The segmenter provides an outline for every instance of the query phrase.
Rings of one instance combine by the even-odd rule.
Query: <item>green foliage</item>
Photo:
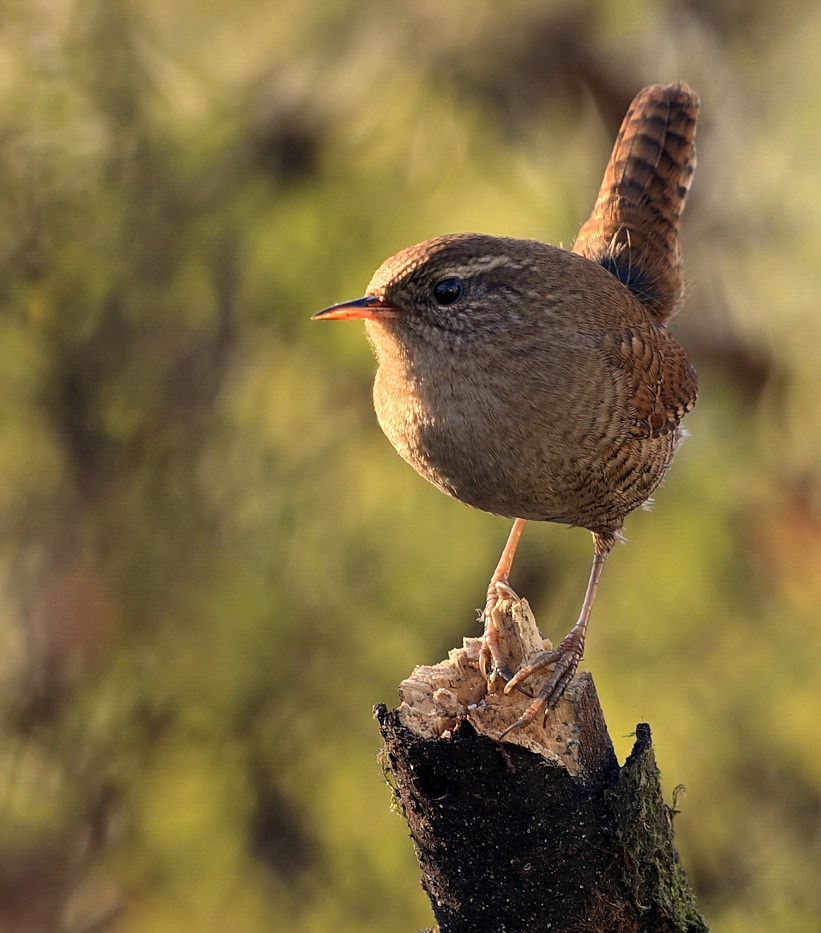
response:
[[[510,2],[382,4],[372,0],[254,3],[95,0],[82,4],[3,4],[0,172],[0,576],[3,588],[0,677],[0,928],[7,931],[375,931],[421,928],[430,922],[406,831],[381,783],[371,705],[394,698],[397,681],[471,634],[507,524],[446,499],[401,463],[378,432],[369,399],[373,362],[359,327],[311,324],[312,311],[361,292],[381,259],[418,239],[465,229],[570,242],[592,201],[622,108],[641,84],[685,78],[703,95],[700,162],[684,226],[690,297],[676,327],[699,367],[703,391],[682,450],[652,514],[633,515],[604,575],[585,662],[594,672],[614,737],[650,721],[664,781],[690,792],[676,821],[677,843],[710,925],[720,933],[809,930],[817,924],[821,758],[815,734],[821,652],[821,428],[817,406],[821,227],[817,216],[819,13],[811,3],[671,4]],[[554,638],[569,628],[586,579],[590,545],[582,531],[530,526],[512,580]]]

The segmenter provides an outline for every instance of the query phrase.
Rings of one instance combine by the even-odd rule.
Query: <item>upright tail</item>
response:
[[[680,219],[696,164],[694,138],[699,99],[685,84],[647,86],[635,97],[624,119],[615,143],[593,211],[579,233],[573,247],[574,251],[604,266],[629,288],[659,322],[666,321],[675,312],[683,290],[679,237]]]

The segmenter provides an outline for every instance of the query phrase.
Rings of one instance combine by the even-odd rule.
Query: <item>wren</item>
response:
[[[647,87],[636,96],[623,121],[593,210],[570,251],[536,241],[468,233],[437,237],[402,250],[377,269],[363,298],[332,306],[314,315],[317,320],[363,320],[378,361],[373,398],[380,426],[399,454],[430,482],[454,498],[487,512],[516,520],[488,588],[480,662],[486,678],[504,677],[506,693],[542,667],[554,666],[549,680],[516,726],[555,706],[578,667],[601,571],[629,513],[648,502],[666,474],[682,436],[681,421],[696,402],[697,377],[686,353],[666,327],[681,301],[683,288],[679,237],[680,219],[696,163],[694,140],[699,100],[685,84]],[[523,527],[531,519],[587,528],[593,535],[593,565],[579,617],[563,642],[514,674],[501,654],[491,615],[501,585],[506,587]]]

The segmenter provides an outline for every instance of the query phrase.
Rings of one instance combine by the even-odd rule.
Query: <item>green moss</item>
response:
[[[663,801],[659,774],[652,745],[649,726],[642,724],[637,729],[637,737],[633,751],[620,772],[615,786],[606,793],[607,802],[614,819],[618,839],[623,848],[623,858],[617,869],[630,902],[647,917],[647,929],[659,933],[706,933],[708,928],[695,906],[695,898],[673,843],[673,832],[668,809]]]

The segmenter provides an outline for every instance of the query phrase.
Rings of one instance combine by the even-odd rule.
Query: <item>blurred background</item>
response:
[[[674,326],[700,371],[701,400],[654,512],[633,514],[606,571],[586,651],[621,760],[637,721],[651,722],[668,800],[679,783],[677,841],[704,913],[718,933],[821,930],[821,847],[821,410],[818,402],[821,335],[821,6],[811,0],[577,0],[418,0],[396,5],[374,0],[83,0],[3,0],[0,52],[0,929],[14,933],[222,933],[418,930],[432,923],[407,832],[380,773],[374,702],[396,703],[396,685],[418,663],[433,663],[479,627],[475,619],[509,523],[465,508],[420,480],[381,436],[369,400],[374,364],[360,325],[314,325],[309,315],[332,302],[360,296],[379,262],[407,244],[442,233],[469,230],[570,244],[591,206],[622,114],[641,85],[684,79],[702,95],[698,167],[683,227],[689,298]],[[560,638],[575,618],[589,568],[590,536],[557,526],[529,525],[511,582],[533,603],[545,634]]]

